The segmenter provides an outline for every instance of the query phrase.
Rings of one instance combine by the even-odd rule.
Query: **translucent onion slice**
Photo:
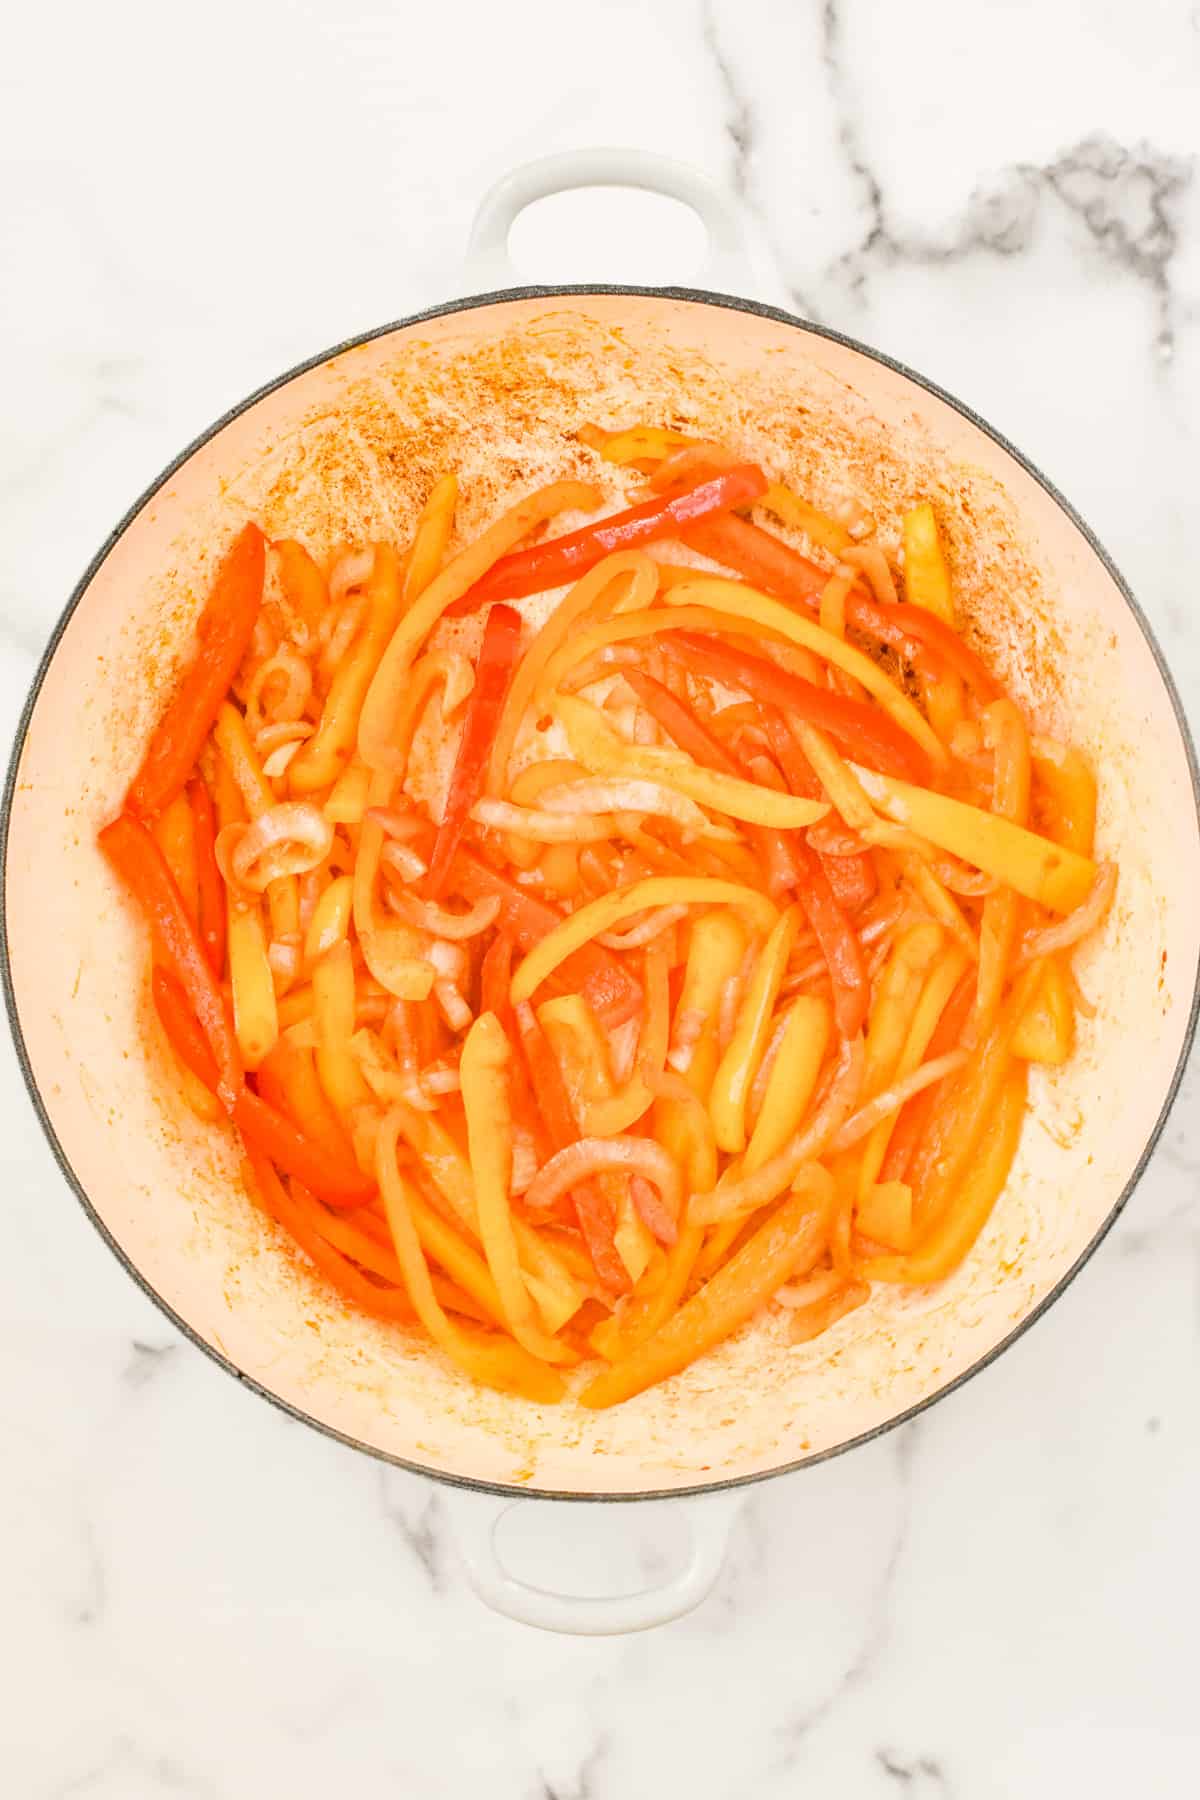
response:
[[[229,864],[235,883],[253,892],[263,892],[271,881],[286,875],[302,874],[319,866],[328,856],[333,846],[334,828],[319,807],[308,801],[286,801],[269,808],[250,824],[231,851]]]

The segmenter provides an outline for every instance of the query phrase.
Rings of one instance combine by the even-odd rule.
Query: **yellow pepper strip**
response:
[[[602,602],[615,582],[623,580],[622,608],[644,610],[653,599],[659,574],[652,560],[642,552],[624,552],[608,556],[575,584],[542,626],[522,656],[501,711],[491,751],[484,790],[487,795],[503,794],[510,760],[522,720],[539,689],[545,669],[581,618]]]
[[[908,1178],[914,1193],[914,1218],[919,1242],[935,1227],[952,1204],[957,1188],[974,1156],[982,1134],[994,1112],[1000,1090],[1013,1063],[1012,1040],[1042,977],[1043,962],[1038,960],[1022,971],[1005,999],[995,1023],[967,1064],[955,1076],[909,1169]]]
[[[580,1123],[584,1136],[609,1137],[628,1131],[649,1109],[655,1099],[645,1075],[662,1072],[668,1045],[670,1022],[669,999],[669,966],[666,943],[660,937],[647,945],[645,955],[645,1008],[633,1073],[626,1082],[607,1097],[587,1105]]]
[[[398,1168],[396,1150],[399,1122],[394,1112],[385,1116],[376,1141],[376,1171],[396,1254],[413,1307],[432,1340],[475,1381],[545,1403],[555,1403],[565,1392],[560,1375],[513,1344],[489,1342],[469,1334],[449,1320],[437,1299],[413,1215],[413,1203],[417,1198]]]
[[[237,782],[227,758],[220,750],[216,742],[215,733],[203,756],[204,772],[212,794],[218,832],[231,824],[245,822],[246,808]]]
[[[533,702],[534,707],[545,711],[551,697],[578,665],[611,644],[633,642],[671,630],[695,630],[713,633],[737,629],[741,635],[776,638],[779,634],[750,620],[731,628],[729,612],[708,606],[696,606],[678,612],[664,606],[635,612],[621,612],[617,616],[581,625],[552,655],[544,668]],[[689,584],[699,578],[696,569],[685,570]],[[661,587],[662,568],[658,566]]]
[[[700,767],[676,749],[630,746],[608,724],[599,709],[579,697],[559,694],[551,702],[551,710],[565,728],[574,755],[590,773],[651,780],[686,796],[697,804],[740,820],[782,830],[806,828],[828,815],[828,805],[775,790],[743,778]]]
[[[257,819],[277,804],[275,793],[263,772],[242,715],[230,702],[224,702],[219,710],[213,733],[221,761],[227,766],[240,792],[245,809],[251,819]],[[298,884],[294,876],[282,876],[268,884],[267,897],[273,937],[277,940],[294,940],[299,928],[299,899]]]
[[[893,1069],[884,1083],[876,1081],[871,1091],[864,1082],[863,1098],[868,1099],[888,1082],[901,1080],[914,1073],[922,1062],[941,1016],[968,963],[968,956],[958,943],[946,947],[930,969],[915,1005],[911,1007],[911,987],[902,997],[902,1005],[908,1007],[907,1031]],[[861,1210],[868,1194],[874,1187],[895,1127],[898,1112],[874,1126],[859,1154],[858,1203]],[[921,950],[920,944],[910,947],[910,958],[914,949]],[[859,1218],[860,1229],[867,1230]]]
[[[549,891],[564,900],[573,900],[582,891],[582,881],[579,870],[579,846],[572,844],[558,844],[545,847],[541,856],[539,866],[542,881]]]
[[[392,742],[393,723],[406,687],[413,657],[448,607],[464,595],[491,567],[535,527],[558,512],[569,509],[594,510],[602,498],[598,490],[580,482],[564,481],[539,489],[522,500],[442,568],[399,620],[372,675],[358,722],[358,751],[371,769],[399,771]]]
[[[734,906],[742,911],[755,929],[766,932],[773,926],[778,915],[775,907],[761,891],[740,884],[707,877],[653,876],[618,889],[583,906],[553,929],[523,960],[512,980],[510,994],[513,1005],[531,998],[538,987],[568,957],[600,933],[611,930],[627,918],[656,906],[701,904]]]
[[[654,463],[664,460],[672,451],[690,446],[698,439],[672,429],[638,425],[622,430],[609,432],[586,424],[576,432],[577,438],[596,451],[605,461],[620,467],[635,463]]]
[[[1070,1057],[1074,1042],[1074,1007],[1068,979],[1061,964],[1051,957],[1046,961],[1042,980],[1026,1011],[1019,1020],[1012,1042],[1013,1055],[1027,1061],[1035,1061],[1051,1066],[1060,1066]]]
[[[994,763],[992,811],[1022,827],[1028,823],[1031,783],[1031,763],[1028,733],[1022,715],[1011,700],[1001,699],[988,706],[980,717],[984,745],[992,750]],[[1002,887],[984,898],[980,924],[978,981],[973,1027],[977,1036],[989,1027],[998,1010],[1016,936],[1018,899],[1012,887]]]
[[[403,584],[403,604],[407,608],[426,590],[441,568],[452,532],[458,495],[458,482],[455,473],[448,473],[436,483],[427,498],[416,526]]]
[[[819,621],[822,629],[839,638],[845,638],[845,604],[847,596],[857,577],[857,570],[840,564],[821,592],[819,611]]]
[[[354,1108],[371,1102],[372,1095],[349,1044],[355,1030],[355,1001],[353,960],[349,943],[343,940],[325,952],[316,962],[311,972],[317,1040],[316,1065],[321,1084],[328,1098],[345,1121]]]
[[[335,944],[347,939],[352,910],[353,878],[347,874],[334,879],[321,895],[313,912],[305,939],[303,954],[305,963],[310,965]]]
[[[858,1230],[874,1242],[896,1251],[905,1252],[910,1248],[912,1236],[912,1191],[906,1182],[893,1181],[882,1184],[874,1183],[859,1198],[856,1220]]]
[[[951,586],[933,508],[928,502],[923,502],[903,516],[902,525],[904,564],[905,598],[908,602],[925,608],[953,627],[954,610]]]
[[[704,1236],[704,1228],[683,1223],[675,1244],[668,1251],[662,1278],[651,1294],[636,1293],[624,1303],[619,1312],[595,1326],[590,1338],[591,1346],[611,1364],[622,1361],[659,1330],[677,1309],[689,1283]]]
[[[976,1241],[1005,1186],[1019,1144],[1026,1108],[1027,1072],[1024,1063],[1010,1065],[1000,1086],[996,1105],[984,1125],[970,1163],[966,1166],[947,1210],[909,1255],[895,1258],[872,1258],[862,1264],[862,1275],[869,1280],[921,1284],[939,1281],[952,1272],[963,1260]]]
[[[605,1109],[612,1113],[619,1096],[615,1093],[607,1039],[582,995],[570,994],[542,1004],[537,1014],[561,1068],[573,1112],[582,1135],[599,1135],[590,1128],[594,1117],[605,1123]],[[603,1172],[594,1177],[614,1213],[614,1244],[633,1282],[640,1280],[655,1250],[655,1239],[633,1207],[628,1179],[614,1172]],[[652,1098],[646,1089],[643,1111]]]
[[[869,657],[780,602],[743,583],[704,575],[667,592],[667,611],[674,629],[697,629],[685,617],[692,607],[716,610],[737,623],[723,628],[744,631],[748,622],[755,622],[839,668],[859,681],[897,724],[928,752],[936,769],[946,767],[947,751],[918,708]]]
[[[972,962],[979,961],[979,943],[969,922],[954,897],[924,860],[915,852],[904,857],[905,873],[914,890],[932,914],[957,940]]]
[[[293,989],[277,999],[277,1011],[280,1033],[311,1019],[313,1008],[313,997],[311,985],[305,985]]]
[[[186,795],[180,792],[171,800],[154,822],[153,833],[179,890],[186,909],[193,920],[197,917],[198,891],[193,814]]]
[[[1091,856],[1093,852],[1097,801],[1097,789],[1094,775],[1080,752],[1047,738],[1034,737],[1031,744],[1032,761],[1039,783],[1050,801],[1052,817],[1047,830],[1056,841],[1084,856]]]
[[[782,912],[767,938],[741,1002],[731,1040],[718,1066],[709,1099],[709,1110],[717,1144],[724,1152],[739,1153],[746,1147],[745,1111],[753,1080],[767,1044],[776,1002],[794,942],[806,915],[798,901]]]
[[[787,486],[772,482],[758,504],[774,514],[782,523],[792,529],[801,531],[813,542],[837,558],[855,542],[849,531],[834,519],[809,504]]]
[[[420,1112],[405,1104],[396,1104],[398,1090],[367,1063],[363,1070],[369,1085],[385,1100],[391,1102],[406,1139],[420,1159],[432,1181],[471,1236],[479,1243],[480,1231],[471,1166],[456,1141],[434,1115]],[[578,1310],[586,1295],[559,1251],[544,1240],[533,1226],[515,1217],[513,1227],[525,1280],[549,1330],[555,1331]]]
[[[1085,898],[1096,875],[1095,864],[1088,858],[984,810],[852,764],[859,781],[871,801],[891,819],[910,828],[930,842],[1013,887],[1018,892],[1058,913],[1067,914]]]
[[[744,1325],[787,1279],[808,1273],[825,1249],[833,1187],[828,1173],[816,1165],[809,1165],[806,1177],[722,1268],[651,1336],[622,1361],[594,1378],[580,1395],[581,1404],[593,1409],[615,1405],[676,1373]]]
[[[831,1026],[830,1005],[821,997],[801,995],[793,1002],[765,1090],[760,1111],[742,1162],[742,1172],[750,1175],[777,1153],[799,1129],[810,1105],[829,1040]],[[704,1191],[697,1183],[694,1191]]]
[[[353,923],[369,973],[397,998],[420,1001],[427,999],[432,990],[435,969],[424,959],[424,940],[419,932],[397,921],[380,918],[375,899],[375,887],[385,835],[381,824],[364,816],[353,874]],[[394,781],[388,773],[374,772],[368,793],[369,807],[388,808],[393,797]]]
[[[690,1045],[683,1077],[695,1095],[710,1135],[712,1128],[706,1105],[720,1057],[719,1030],[721,999],[726,983],[739,972],[748,943],[747,931],[734,913],[718,910],[693,920],[686,965],[676,1013],[676,1025],[683,1018],[699,1029]],[[692,1108],[666,1097],[655,1104],[655,1135],[676,1161],[691,1170],[694,1191],[706,1191],[717,1182],[715,1166],[707,1184],[698,1181],[695,1163],[696,1127]]]
[[[940,926],[931,921],[921,921],[899,934],[875,990],[866,1037],[866,1054],[860,1103],[870,1100],[894,1079],[929,965],[944,943]]]
[[[229,894],[227,911],[227,956],[232,993],[235,1033],[246,1065],[254,1070],[277,1042],[279,1027],[273,976],[268,959],[261,910],[258,904],[246,905]]]
[[[801,747],[834,807],[849,828],[861,832],[869,830],[877,823],[876,814],[850,766],[842,757],[826,733],[802,720],[795,720],[791,726]]]
[[[509,1199],[512,1163],[512,1121],[507,1072],[512,1052],[500,1022],[493,1013],[483,1013],[473,1022],[463,1044],[460,1072],[476,1207],[484,1253],[498,1290],[505,1320],[516,1341],[532,1354],[552,1363],[572,1360],[571,1353],[540,1327],[520,1265]]]
[[[371,771],[354,755],[338,778],[323,806],[324,815],[334,824],[361,825],[366,808]]]
[[[964,686],[962,678],[948,670],[935,675],[923,673],[920,678],[925,709],[935,731],[943,743],[949,747],[956,729],[965,719]]]
[[[288,766],[289,787],[295,795],[309,794],[331,786],[347,764],[353,750],[365,699],[397,626],[401,604],[401,564],[393,547],[383,543],[375,545],[373,567],[366,587],[367,611],[364,627],[334,675],[316,731]]]

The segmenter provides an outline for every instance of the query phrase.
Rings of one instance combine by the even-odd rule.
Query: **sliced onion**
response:
[[[617,821],[610,815],[585,816],[551,812],[541,809],[527,808],[491,798],[483,798],[476,802],[471,815],[475,822],[486,828],[545,843],[589,843],[605,841],[617,834]]]
[[[368,547],[347,550],[337,558],[329,574],[329,591],[331,603],[336,605],[341,602],[349,591],[362,585],[369,579],[374,567],[374,550]]]
[[[688,909],[684,906],[663,906],[642,915],[640,922],[632,925],[624,931],[598,933],[596,941],[608,948],[620,951],[640,947],[652,941],[678,921],[686,916]]]
[[[382,847],[380,860],[387,868],[393,870],[407,883],[414,883],[427,873],[428,864],[408,843],[388,842]],[[403,895],[398,893],[394,898],[393,909],[400,912]]]
[[[284,645],[257,667],[246,692],[246,725],[259,748],[258,738],[263,728],[282,722],[291,723],[301,719],[313,691],[313,676],[308,663],[292,647]],[[282,682],[281,692],[268,702],[265,697],[267,686],[274,681]]]
[[[966,1061],[966,1051],[955,1050],[925,1063],[912,1073],[881,1092],[844,1122],[832,1141],[831,1147],[835,1152],[848,1149],[870,1133],[878,1123],[895,1112],[916,1094],[957,1070]]]
[[[854,1106],[861,1088],[865,1062],[865,1046],[861,1035],[852,1040],[843,1040],[839,1062],[825,1094],[806,1125],[784,1147],[751,1175],[691,1198],[688,1211],[689,1224],[710,1225],[755,1210],[781,1195],[793,1182],[803,1165],[822,1157]]]
[[[427,827],[424,819],[417,812],[381,807],[370,807],[365,810],[364,819],[378,825],[389,839],[403,842],[423,833]]]
[[[679,1010],[674,1022],[670,1046],[666,1060],[669,1067],[682,1075],[690,1068],[696,1044],[702,1035],[707,1022],[705,1015],[697,1010],[689,1008]]]
[[[469,968],[469,956],[461,946],[439,939],[434,939],[430,944],[426,953],[427,959],[440,979],[461,985],[467,976]]]
[[[995,877],[956,861],[942,857],[935,857],[930,860],[930,867],[935,876],[949,892],[968,898],[982,898],[995,891],[1000,884]]]
[[[334,828],[315,804],[305,801],[287,801],[270,808],[250,824],[232,852],[229,861],[236,883],[254,892],[263,892],[271,881],[285,875],[301,874],[316,868],[325,860],[333,846]]]
[[[864,574],[878,602],[897,605],[899,599],[890,567],[882,549],[878,544],[861,544],[848,547],[842,552],[842,561]]]
[[[450,1029],[455,1032],[463,1032],[469,1028],[474,1016],[460,989],[452,981],[441,979],[433,983],[433,995]]]
[[[249,828],[245,823],[236,822],[225,826],[217,833],[214,844],[214,854],[218,869],[226,888],[236,888],[240,885],[233,868],[233,855]]]
[[[776,1301],[788,1308],[800,1308],[825,1298],[845,1284],[846,1277],[832,1268],[818,1272],[803,1283],[783,1286],[777,1290],[774,1296]]]
[[[311,722],[299,718],[290,720],[281,720],[264,725],[254,735],[254,748],[261,754],[266,754],[283,744],[302,740],[311,735],[314,728]]]
[[[300,957],[299,947],[293,944],[286,944],[277,940],[270,943],[267,950],[267,960],[275,978],[277,989],[285,987],[295,979],[299,971]]]
[[[623,779],[601,779],[585,778],[550,787],[538,797],[541,810],[574,816],[613,813],[636,814],[666,818],[678,824],[684,832],[697,836],[728,835],[723,829],[714,827],[700,806],[685,796],[659,783],[639,778]]]
[[[1035,960],[1073,946],[1101,923],[1109,910],[1116,892],[1117,870],[1116,864],[1107,862],[1099,865],[1092,887],[1086,899],[1066,917],[1052,925],[1031,933],[1023,940],[1016,967],[1022,967]]]
[[[302,739],[297,739],[281,744],[268,755],[263,764],[263,774],[269,779],[276,779],[283,775],[301,747]]]
[[[631,1136],[616,1136],[609,1138],[583,1138],[556,1153],[542,1168],[526,1194],[526,1203],[535,1210],[546,1209],[571,1188],[594,1175],[611,1171],[640,1175],[655,1186],[673,1218],[679,1218],[684,1192],[683,1176],[678,1166],[663,1147],[650,1139]]]
[[[531,1132],[519,1122],[513,1126],[510,1189],[513,1195],[525,1195],[538,1174],[538,1157],[536,1144]]]
[[[655,1186],[641,1175],[633,1175],[630,1179],[630,1197],[634,1208],[643,1223],[658,1241],[668,1247],[674,1244],[678,1237],[678,1225],[676,1216],[671,1212]]]
[[[502,903],[497,895],[478,900],[466,913],[455,914],[434,903],[423,901],[411,893],[397,896],[397,909],[415,925],[432,936],[453,942],[462,942],[480,934],[495,922]]]
[[[428,1065],[421,1073],[420,1079],[423,1090],[428,1096],[442,1096],[461,1091],[461,1077],[458,1069],[440,1061]]]
[[[320,671],[327,681],[332,677],[364,625],[368,610],[368,599],[362,594],[352,594],[345,599],[337,610],[328,615],[329,627],[320,655]]]

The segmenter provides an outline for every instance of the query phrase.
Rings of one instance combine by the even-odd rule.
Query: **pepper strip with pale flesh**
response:
[[[461,741],[451,776],[443,818],[438,830],[425,883],[426,897],[437,900],[445,891],[455,853],[482,783],[504,701],[519,654],[522,624],[520,614],[504,604],[493,606],[488,614],[476,668],[475,684],[468,701]]]

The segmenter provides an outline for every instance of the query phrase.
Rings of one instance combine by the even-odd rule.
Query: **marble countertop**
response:
[[[670,1790],[707,1800],[810,1794],[868,1800],[1026,1800],[1196,1793],[1200,1478],[1200,1134],[1195,1080],[1185,1086],[1152,1166],[1111,1238],[1048,1317],[987,1373],[905,1429],[851,1456],[749,1492],[715,1595],[692,1617],[643,1638],[560,1641],[489,1616],[465,1586],[436,1489],[338,1447],[260,1404],[178,1337],[89,1230],[42,1142],[6,1044],[0,1049],[5,1228],[0,1269],[1,1786],[17,1800],[412,1794],[586,1800]],[[1124,8],[1041,0],[963,9],[944,0],[611,0],[587,35],[560,3],[415,9],[351,0],[336,8],[217,0],[187,12],[119,0],[102,9],[24,9],[3,80],[5,424],[0,450],[0,731],[9,736],[43,642],[79,572],[119,515],[181,445],[248,390],[325,344],[461,291],[461,249],[477,196],[505,168],[537,153],[598,142],[635,144],[683,157],[733,186],[749,210],[763,288],[934,375],[1028,451],[1095,526],[1142,601],[1190,703],[1200,691],[1195,495],[1200,452],[1200,11],[1188,0]],[[557,204],[518,232],[528,273],[550,279],[688,280],[697,251],[693,224],[628,198]]]

